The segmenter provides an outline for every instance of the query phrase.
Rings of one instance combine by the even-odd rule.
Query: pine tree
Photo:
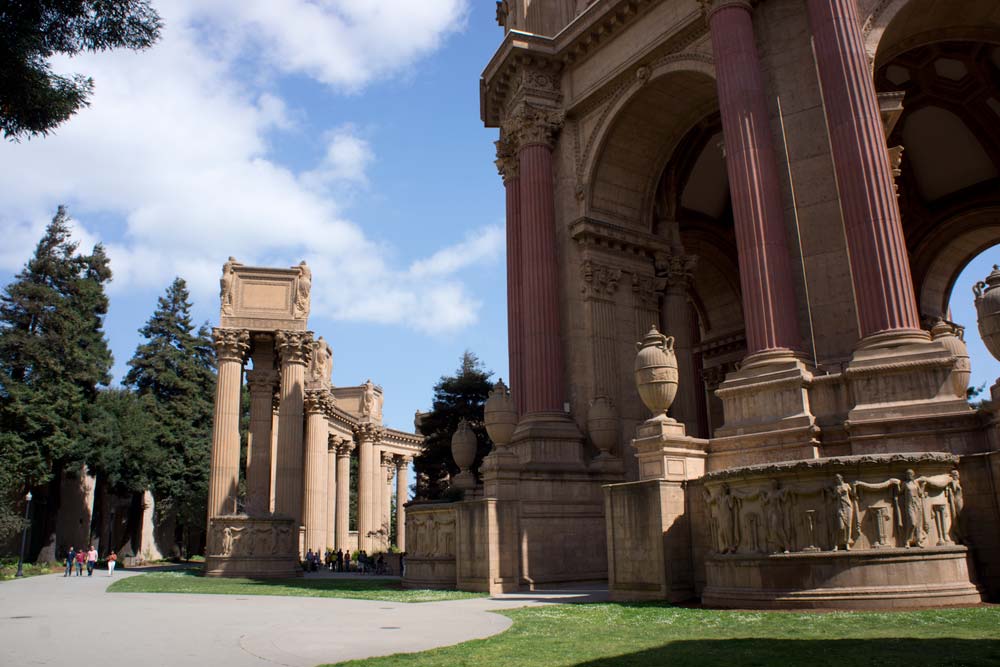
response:
[[[59,509],[59,489],[64,472],[77,472],[86,458],[89,409],[99,386],[109,383],[112,357],[103,332],[103,320],[109,306],[104,290],[111,277],[107,256],[99,244],[90,255],[78,254],[65,208],[60,206],[35,250],[35,254],[0,297],[0,465],[5,471],[0,477],[0,504],[8,509],[30,488],[37,499],[33,554],[41,539],[54,548],[55,517]]]
[[[130,369],[124,383],[135,390],[139,396],[151,401],[155,424],[153,438],[157,452],[157,469],[151,480],[157,502],[169,505],[176,511],[178,538],[187,540],[187,536],[200,533],[203,528],[206,509],[215,383],[215,357],[209,330],[205,325],[196,331],[191,318],[191,304],[185,281],[177,277],[159,300],[155,312],[139,331],[144,339],[129,362]]]
[[[493,372],[484,369],[479,359],[471,351],[466,351],[462,357],[460,365],[453,376],[443,376],[434,388],[433,410],[421,416],[420,431],[425,437],[424,449],[414,460],[414,469],[416,476],[416,497],[424,499],[439,499],[446,493],[449,476],[459,472],[451,456],[451,439],[461,419],[468,420],[478,440],[477,454],[473,469],[477,473],[482,460],[492,448],[492,443],[483,424],[484,405],[492,388],[490,381]]]

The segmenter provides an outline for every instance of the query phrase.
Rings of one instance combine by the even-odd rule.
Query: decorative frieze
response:
[[[703,493],[713,551],[720,554],[762,554],[890,548],[916,548],[951,545],[961,542],[960,520],[965,499],[958,470],[944,467],[955,462],[955,457],[944,455],[877,455],[751,467],[706,476]],[[897,477],[891,471],[892,464],[914,464]],[[917,475],[915,466],[925,469],[926,474]],[[808,474],[811,469],[822,474]]]
[[[611,299],[617,291],[623,270],[599,264],[590,260],[585,260],[581,265],[581,276],[583,280],[581,291],[586,298],[602,298]]]

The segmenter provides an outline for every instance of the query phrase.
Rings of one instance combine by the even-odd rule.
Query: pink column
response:
[[[497,167],[504,182],[506,199],[507,287],[509,378],[513,389],[512,394],[520,414],[524,409],[522,341],[520,306],[521,299],[520,290],[521,278],[519,269],[521,260],[520,235],[520,207],[521,203],[519,170],[516,156],[510,153],[507,140],[497,141]]]
[[[920,328],[910,269],[877,101],[854,0],[807,0],[808,7],[840,195],[862,336],[867,337],[878,333],[911,332]]]
[[[520,168],[520,297],[518,307],[521,325],[522,389],[524,413],[563,411],[564,395],[563,361],[560,334],[560,315],[553,193],[552,149],[548,141],[555,130],[546,119],[535,116],[525,121],[531,125],[522,135],[518,153]]]
[[[801,345],[785,231],[777,164],[769,121],[758,53],[756,48],[749,3],[744,0],[722,0],[715,3],[708,15],[716,68],[718,92],[725,144],[726,160],[734,213],[747,341],[748,354],[777,349],[797,350]]]

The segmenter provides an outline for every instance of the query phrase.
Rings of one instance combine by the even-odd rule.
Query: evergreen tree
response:
[[[196,546],[187,539],[203,530],[206,511],[215,382],[215,362],[214,349],[208,328],[204,325],[196,331],[191,319],[189,294],[184,280],[176,278],[159,300],[155,312],[139,331],[144,339],[129,362],[130,369],[124,383],[135,390],[140,397],[150,400],[155,423],[152,436],[156,452],[157,468],[150,481],[158,503],[164,503],[176,510],[178,538],[189,541],[189,547]]]
[[[492,372],[484,369],[479,359],[471,351],[466,351],[462,357],[460,366],[453,376],[443,376],[434,388],[433,410],[421,416],[419,430],[425,437],[424,450],[414,458],[414,469],[416,476],[416,497],[424,499],[439,499],[446,493],[449,476],[460,472],[451,457],[451,439],[461,419],[467,419],[476,435],[478,447],[473,471],[477,473],[482,460],[492,448],[492,443],[483,425],[484,406],[492,387],[490,380]]]
[[[93,79],[77,74],[70,78],[53,73],[49,60],[55,54],[74,55],[83,51],[97,52],[117,48],[140,50],[150,47],[159,37],[162,21],[147,0],[5,0],[0,6],[0,94],[0,130],[10,139],[46,134],[87,104],[93,89]]]
[[[109,304],[104,289],[111,276],[107,255],[99,244],[90,255],[80,255],[72,239],[68,215],[61,206],[35,249],[35,254],[0,297],[0,469],[0,505],[8,509],[30,488],[37,499],[33,554],[40,539],[54,547],[55,518],[59,508],[59,489],[64,472],[77,472],[86,458],[88,447],[86,436],[91,406],[99,386],[108,384],[112,358],[102,328]]]

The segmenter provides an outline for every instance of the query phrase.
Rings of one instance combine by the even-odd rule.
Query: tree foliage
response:
[[[51,525],[58,508],[58,479],[66,469],[78,470],[87,457],[89,445],[87,436],[94,402],[100,385],[108,385],[113,360],[102,327],[109,304],[104,290],[112,275],[103,247],[97,244],[89,255],[78,254],[65,208],[60,206],[31,258],[0,298],[0,482],[0,502],[7,514],[29,488],[39,497],[40,521]]]
[[[420,417],[419,430],[425,437],[424,450],[413,460],[416,477],[416,497],[424,499],[439,499],[446,493],[449,477],[460,472],[451,457],[451,440],[460,420],[465,419],[469,422],[477,438],[477,454],[473,469],[477,474],[480,463],[493,446],[483,424],[484,406],[492,387],[490,380],[492,372],[486,370],[473,352],[466,351],[462,357],[460,366],[452,376],[442,376],[435,386],[432,410]]]
[[[55,54],[74,55],[85,51],[96,52],[119,48],[141,50],[150,47],[159,37],[162,25],[160,17],[147,0],[6,0],[0,4],[0,124],[6,138],[16,140],[26,136],[45,135],[87,104],[94,87],[93,79],[80,74],[65,76],[55,74],[49,61]]]
[[[190,315],[191,305],[185,281],[177,277],[159,300],[155,312],[139,331],[145,341],[138,346],[129,366],[124,384],[134,389],[140,399],[146,401],[153,419],[150,437],[155,450],[156,468],[149,481],[158,502],[167,502],[176,509],[179,530],[203,527],[206,512],[215,383],[215,356],[210,333],[205,325],[196,330]]]

